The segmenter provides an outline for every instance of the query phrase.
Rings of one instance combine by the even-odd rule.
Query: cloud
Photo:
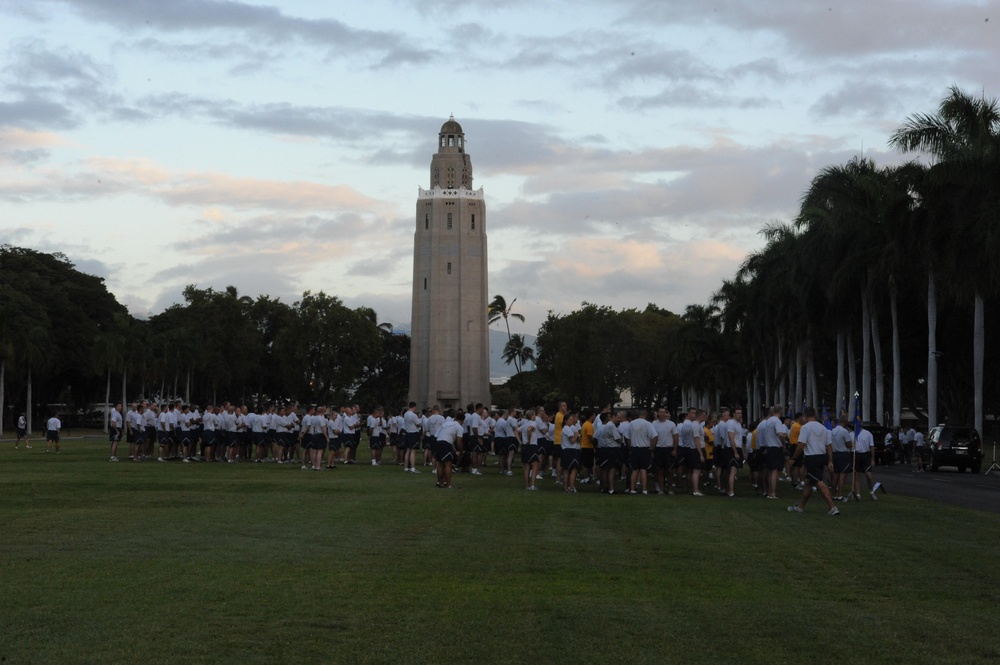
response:
[[[385,205],[346,185],[332,185],[303,181],[285,181],[233,176],[220,173],[188,171],[173,172],[147,159],[125,159],[94,157],[85,160],[78,171],[46,170],[32,176],[0,181],[0,199],[23,201],[35,199],[76,199],[106,197],[130,193],[157,199],[171,206],[217,206],[240,210],[350,210],[373,212]]]
[[[942,3],[935,0],[886,0],[875,3],[863,2],[824,4],[786,0],[750,3],[734,0],[723,0],[707,3],[697,0],[682,0],[666,3],[655,0],[618,0],[623,12],[622,24],[692,26],[704,29],[710,26],[721,26],[742,34],[760,33],[779,36],[793,52],[813,57],[830,56],[850,57],[894,52],[933,51],[944,49],[997,53],[1000,43],[996,21],[988,22],[990,11],[982,2],[971,1]]]
[[[618,99],[618,106],[624,109],[635,110],[644,110],[662,108],[699,108],[712,109],[725,108],[754,109],[779,106],[779,101],[761,96],[742,96],[706,89],[697,85],[684,84],[668,86],[655,95],[643,96],[626,96]]]
[[[158,33],[232,32],[246,41],[286,45],[299,43],[322,48],[328,58],[353,58],[361,54],[383,54],[378,64],[421,62],[434,55],[433,49],[422,48],[403,35],[390,31],[356,28],[335,19],[324,18],[312,19],[293,16],[274,6],[252,4],[230,0],[135,0],[125,3],[115,0],[49,0],[54,3],[70,6],[86,19],[102,22],[132,31],[145,30]]]

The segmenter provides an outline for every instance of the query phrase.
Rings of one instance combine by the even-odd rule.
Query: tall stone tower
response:
[[[416,226],[414,240],[411,352],[409,396],[421,407],[438,404],[443,408],[464,408],[467,403],[489,403],[489,354],[486,213],[483,189],[473,190],[473,169],[462,128],[452,116],[440,129],[437,153],[431,159],[429,190],[420,188],[416,208]]]

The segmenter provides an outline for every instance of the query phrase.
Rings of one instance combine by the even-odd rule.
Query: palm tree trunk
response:
[[[983,429],[983,387],[984,365],[984,301],[979,291],[975,294],[974,317],[973,359],[974,363],[973,371],[974,385],[974,425],[977,431],[982,435]]]
[[[836,393],[833,406],[839,417],[839,409],[845,398],[845,374],[844,370],[845,354],[845,334],[843,329],[838,329],[837,336],[837,384]]]
[[[6,360],[2,359],[0,362],[0,436],[3,436],[3,420],[5,392],[5,370]]]
[[[901,420],[901,367],[897,304],[897,292],[894,284],[890,284],[889,291],[891,321],[892,325],[893,380],[893,412],[892,419],[893,427],[899,428]]]
[[[122,382],[122,400],[123,408],[125,408],[127,404],[127,369],[123,367]]]
[[[753,408],[754,410],[747,414],[747,418],[746,423],[754,422],[761,416],[762,408],[760,397],[760,386],[755,375],[753,389]]]
[[[770,367],[770,363],[765,361],[764,366],[764,391],[765,399],[769,401],[771,405],[775,403],[774,396],[772,392],[772,380]],[[759,388],[755,383],[755,390]],[[755,416],[760,416],[758,412]],[[759,401],[757,406],[760,406]]]
[[[107,377],[104,422],[104,432],[108,434],[111,407],[109,403],[110,402],[111,388],[111,371],[109,366]]]
[[[863,422],[870,422],[871,386],[871,368],[870,364],[871,348],[871,322],[866,290],[865,286],[862,286],[861,300],[862,310],[862,351],[863,355],[862,364],[861,395],[861,416]]]
[[[857,392],[856,359],[853,341],[853,335],[848,333],[846,337],[848,372],[848,397],[851,398],[844,403],[846,412],[852,417],[851,411],[854,396]]]
[[[810,336],[810,340],[807,344],[807,348],[806,367],[810,399],[810,404],[813,408],[817,408],[819,404],[818,384],[817,375],[815,368],[815,362],[813,345]]]
[[[871,329],[874,358],[876,407],[875,416],[876,421],[883,424],[885,411],[884,404],[884,375],[880,335],[880,331],[877,308],[870,308],[871,324]]]
[[[794,383],[794,390],[792,396],[793,403],[792,408],[793,412],[800,410],[803,397],[802,372],[802,346],[800,344],[795,346],[794,369],[795,374]]]
[[[27,426],[27,430],[30,434],[33,430],[32,424],[33,416],[32,393],[32,378],[31,367],[28,368],[27,383],[26,422]]]
[[[928,333],[927,384],[927,398],[928,430],[938,424],[937,406],[938,388],[938,370],[937,363],[936,330],[937,317],[935,275],[932,270],[928,275],[927,310]]]

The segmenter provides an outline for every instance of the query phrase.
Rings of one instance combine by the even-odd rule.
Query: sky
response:
[[[747,253],[762,246],[762,225],[793,219],[802,193],[818,170],[862,154],[882,164],[907,160],[886,145],[891,132],[913,113],[933,113],[950,86],[1000,96],[1000,3],[956,0],[769,0],[439,1],[370,0],[366,2],[159,0],[0,0],[0,242],[65,254],[79,269],[104,278],[111,292],[139,318],[180,302],[184,286],[237,287],[241,295],[269,294],[291,304],[306,290],[335,294],[350,306],[373,306],[380,320],[409,328],[416,196],[429,182],[429,166],[441,124],[452,115],[463,125],[478,187],[486,192],[490,295],[502,294],[527,321],[512,323],[513,332],[535,333],[549,311],[566,315],[586,301],[619,309],[654,304],[675,311],[708,300],[724,279],[733,277]]]

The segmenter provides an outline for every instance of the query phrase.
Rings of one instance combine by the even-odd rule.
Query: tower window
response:
[[[471,214],[471,229],[475,231],[476,225],[475,214]]]
[[[424,290],[427,290],[427,277],[423,278],[423,286]]]
[[[454,145],[454,138],[453,136],[449,136],[448,139],[448,146],[451,147]]]
[[[441,147],[444,147],[445,145],[445,139],[442,135],[441,140]]]
[[[460,147],[462,146],[462,138],[459,136],[457,140],[459,148]]]
[[[425,229],[429,229],[429,214],[425,214]]]
[[[453,263],[449,262],[447,264],[447,274],[452,274],[452,264]]]
[[[447,213],[447,229],[450,230],[452,229],[453,221],[452,217],[452,213]]]

